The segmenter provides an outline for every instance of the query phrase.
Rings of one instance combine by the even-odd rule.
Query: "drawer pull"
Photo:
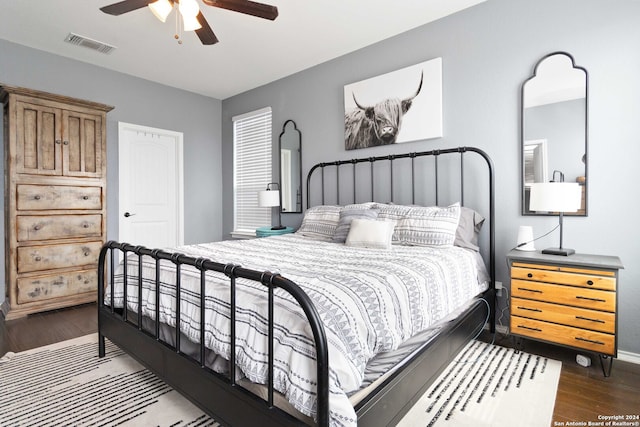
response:
[[[542,330],[538,328],[534,328],[522,325],[518,325],[518,329],[519,328],[525,329],[537,332],[542,332]]]
[[[87,223],[83,223],[82,227],[86,229],[87,228],[89,228],[89,224]]]
[[[585,283],[588,283],[586,284],[590,286],[594,285],[594,282],[591,280],[589,280]]]
[[[55,143],[59,145],[63,142],[62,141],[58,139],[59,140],[55,140]]]
[[[34,260],[37,262],[41,261],[42,258],[40,256],[36,256],[35,258],[34,256]]]
[[[518,290],[520,290],[534,293],[538,293],[542,294],[543,292],[543,291],[535,289],[530,289],[526,288],[518,287]]]
[[[606,322],[600,319],[593,319],[582,316],[575,316],[576,319],[588,321],[599,323],[603,323],[602,324],[606,323]]]
[[[519,306],[516,308],[523,310],[525,310],[535,312],[541,313],[542,311],[542,310],[535,308],[531,308]]]
[[[580,295],[576,296],[576,299],[586,300],[598,302],[606,302],[606,300],[602,299],[579,296]]]
[[[82,200],[88,200],[89,198],[89,196],[87,195],[83,195],[82,198]]]
[[[36,200],[40,200],[41,198],[41,196],[39,195],[35,195],[34,198]]]
[[[605,345],[605,343],[598,341],[587,339],[579,337],[574,337],[575,339],[576,340],[590,343],[600,345]]]
[[[40,225],[36,225],[33,227],[35,231],[37,231],[41,229],[41,226]]]
[[[83,253],[85,257],[90,255],[90,251],[86,251]]]
[[[64,142],[63,140],[63,145],[69,145],[69,141],[65,140]]]
[[[533,274],[532,273],[528,273],[527,276],[528,278],[532,278],[533,276]]]

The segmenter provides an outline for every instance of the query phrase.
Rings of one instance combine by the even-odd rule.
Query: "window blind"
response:
[[[258,206],[257,196],[258,192],[267,188],[267,184],[272,182],[272,119],[271,108],[267,107],[256,111],[233,117],[234,135],[234,233],[243,234],[253,234],[257,228],[264,226],[271,225],[271,208],[262,208]]]

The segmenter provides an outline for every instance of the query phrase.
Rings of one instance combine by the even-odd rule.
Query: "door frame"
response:
[[[124,132],[129,131],[133,131],[153,134],[172,138],[175,142],[176,164],[176,172],[175,181],[177,185],[176,191],[177,203],[176,209],[177,227],[176,233],[177,239],[177,245],[184,245],[184,172],[183,149],[183,133],[179,132],[146,126],[133,124],[118,121],[118,165],[122,164],[126,150],[123,149],[125,142]],[[122,241],[121,232],[123,225],[124,212],[119,196],[118,221],[118,230],[119,240]],[[118,176],[119,190],[119,195],[126,191],[125,180],[122,179],[123,171],[119,166]]]

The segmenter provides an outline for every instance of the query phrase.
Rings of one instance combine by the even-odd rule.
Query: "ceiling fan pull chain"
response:
[[[182,33],[181,28],[180,21],[179,17],[180,13],[176,13],[175,16],[176,17],[175,32],[174,37],[181,46],[182,43]]]

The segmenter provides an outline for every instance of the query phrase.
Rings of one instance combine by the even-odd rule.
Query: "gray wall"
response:
[[[640,28],[637,24],[640,2],[633,0],[490,0],[485,3],[342,57],[223,101],[222,114],[224,205],[223,236],[227,238],[233,224],[232,199],[232,116],[266,106],[273,107],[274,143],[285,120],[294,119],[302,133],[303,175],[315,162],[462,145],[475,145],[488,152],[494,159],[498,200],[497,223],[497,279],[507,284],[508,273],[504,256],[515,244],[519,225],[532,225],[537,236],[557,225],[556,217],[524,217],[520,215],[520,175],[519,108],[520,86],[531,74],[537,61],[544,55],[557,50],[568,51],[589,73],[590,189],[588,218],[566,218],[564,228],[565,244],[583,253],[619,255],[626,267],[620,274],[619,301],[619,349],[640,354],[640,264],[640,232],[635,222],[640,207],[635,186],[637,162],[640,157],[639,128],[640,106],[640,54]],[[421,62],[436,57],[443,58],[444,138],[347,152],[343,140],[343,85]],[[558,233],[536,242],[539,248],[557,245]],[[282,217],[283,224],[297,226],[302,215],[287,214]]]
[[[181,132],[184,134],[184,191],[185,243],[195,243],[220,240],[222,227],[221,139],[221,101],[161,85],[148,81],[11,43],[0,39],[0,82],[108,104],[115,107],[107,116],[107,215],[108,239],[118,240],[118,121]],[[0,274],[0,302],[5,299],[4,266]],[[4,236],[4,225],[0,233]]]

